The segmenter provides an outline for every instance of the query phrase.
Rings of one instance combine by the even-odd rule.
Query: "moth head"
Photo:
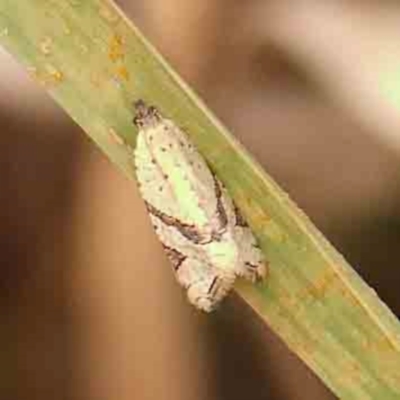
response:
[[[157,125],[161,119],[161,116],[158,110],[153,106],[149,106],[141,99],[140,99],[134,103],[135,115],[133,122],[138,129],[148,128]]]

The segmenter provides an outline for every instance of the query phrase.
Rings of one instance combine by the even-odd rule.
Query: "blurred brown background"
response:
[[[0,137],[0,287],[1,399],[83,399],[87,400],[130,399],[252,399],[257,400],[330,399],[335,398],[303,364],[275,337],[239,299],[232,295],[213,316],[201,316],[187,304],[170,271],[169,266],[150,227],[137,191],[100,153],[79,128],[37,87],[8,55],[1,51],[0,120],[3,133]],[[395,66],[400,62],[400,5],[393,1],[319,0],[248,0],[120,0],[120,5],[222,120],[287,191],[397,314],[400,310],[399,273],[400,206],[399,177],[400,123],[398,75]]]

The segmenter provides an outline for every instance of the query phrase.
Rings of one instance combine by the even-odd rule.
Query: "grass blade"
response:
[[[400,326],[396,318],[337,252],[330,245],[276,184],[254,161],[152,48],[138,31],[109,0],[31,0],[27,1],[1,0],[0,5],[0,41],[49,92],[66,111],[93,139],[110,159],[130,178],[135,179],[130,148],[135,142],[135,131],[132,122],[131,101],[141,98],[155,105],[178,124],[184,127],[210,164],[224,182],[258,237],[270,263],[270,277],[266,285],[254,286],[243,282],[238,285],[237,291],[281,337],[294,352],[342,399],[400,399]]]

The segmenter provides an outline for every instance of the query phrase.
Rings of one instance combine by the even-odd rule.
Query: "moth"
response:
[[[147,105],[142,99],[135,103],[135,115],[133,122],[138,130],[137,142],[134,152],[134,159],[139,187],[151,219],[152,224],[172,265],[178,281],[186,290],[189,301],[198,309],[208,312],[214,309],[227,294],[232,287],[237,277],[243,277],[255,282],[263,280],[266,274],[266,267],[262,253],[248,225],[233,202],[224,186],[211,170],[182,129],[171,120],[163,117],[156,107]]]

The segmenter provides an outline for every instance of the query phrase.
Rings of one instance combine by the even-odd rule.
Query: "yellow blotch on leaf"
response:
[[[112,36],[112,37],[109,44],[109,50],[108,55],[112,62],[115,62],[124,58],[124,53],[122,36],[116,34]]]

